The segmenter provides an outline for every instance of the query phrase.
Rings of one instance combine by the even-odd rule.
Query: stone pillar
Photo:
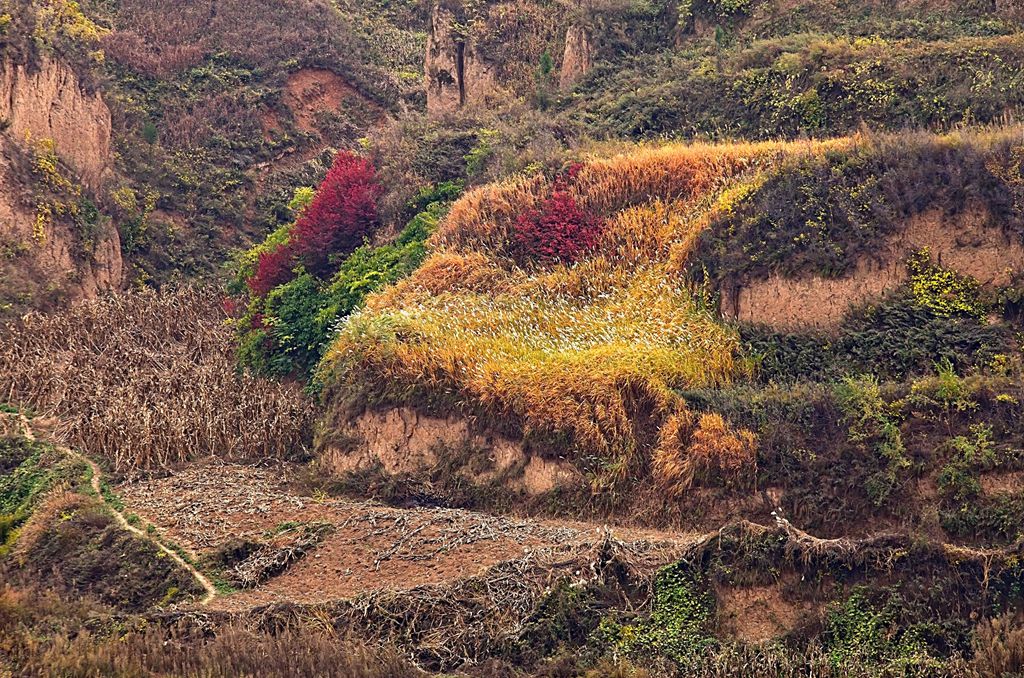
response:
[[[565,48],[560,73],[560,88],[565,89],[571,88],[592,68],[592,41],[589,31],[580,25],[571,25],[566,32]]]

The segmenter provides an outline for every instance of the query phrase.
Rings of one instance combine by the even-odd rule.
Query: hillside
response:
[[[1024,87],[1024,6],[1012,0],[527,0],[292,0],[259,5],[199,0],[0,0],[0,676],[664,678],[765,676],[1014,678],[1024,672],[1024,126],[1016,121]]]

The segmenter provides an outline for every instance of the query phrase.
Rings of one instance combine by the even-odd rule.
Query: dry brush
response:
[[[0,328],[0,400],[56,419],[54,435],[69,446],[109,462],[117,472],[148,471],[169,467],[197,457],[213,454],[231,459],[287,458],[304,455],[312,428],[313,406],[296,387],[240,374],[234,364],[232,333],[214,292],[184,289],[171,293],[140,292],[93,301],[53,314],[31,313]]]

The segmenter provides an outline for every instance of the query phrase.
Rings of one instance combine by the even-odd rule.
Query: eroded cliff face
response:
[[[976,279],[984,286],[999,287],[1011,284],[1014,275],[1024,271],[1024,246],[990,224],[990,220],[982,208],[976,206],[951,217],[940,211],[927,212],[911,220],[902,231],[887,242],[873,258],[861,260],[850,274],[837,278],[814,276],[792,279],[774,275],[723,293],[722,309],[724,316],[743,322],[766,325],[778,330],[830,329],[839,325],[852,308],[874,301],[897,288],[908,280],[907,257],[914,251],[927,248],[935,261],[945,267]]]
[[[98,94],[85,92],[72,69],[56,61],[44,59],[37,69],[7,61],[0,63],[0,120],[5,125],[0,137],[0,313],[91,297],[122,285],[123,267],[118,231],[109,220],[85,205],[96,205],[112,172],[110,111]],[[69,195],[55,197],[37,168],[39,149],[44,148],[56,158],[60,175],[67,178]]]
[[[487,96],[493,92],[496,80],[493,68],[484,61],[465,22],[461,21],[452,10],[437,3],[432,10],[425,62],[425,71],[428,114],[436,116],[453,112],[468,105],[484,103]]]
[[[539,495],[559,488],[572,487],[582,482],[581,475],[568,461],[543,457],[530,452],[520,443],[495,434],[486,435],[473,429],[468,420],[453,415],[446,418],[423,415],[409,408],[396,408],[382,411],[367,411],[344,426],[344,439],[350,444],[343,446],[333,444],[322,446],[319,461],[323,472],[341,477],[349,473],[378,469],[389,477],[428,475],[437,465],[462,457],[466,459],[452,471],[466,482],[479,486],[496,485],[527,495]]]
[[[593,48],[591,36],[588,30],[582,26],[574,25],[567,28],[565,43],[565,48],[560,73],[560,88],[565,89],[571,88],[591,69],[593,61]]]
[[[51,139],[54,143],[58,154],[78,174],[85,185],[94,190],[100,187],[105,175],[111,170],[111,113],[100,96],[83,92],[77,77],[71,69],[58,62],[44,59],[37,70],[31,70],[25,65],[6,62],[0,66],[0,119],[8,125],[7,132],[14,141],[24,143],[28,137]]]
[[[434,5],[431,15],[425,61],[425,81],[428,113],[433,116],[445,115],[467,107],[484,106],[503,98],[529,98],[536,95],[538,71],[543,55],[562,56],[561,62],[551,74],[552,83],[568,89],[592,68],[594,57],[594,41],[590,29],[568,18],[564,7],[557,3],[493,3],[485,11],[459,0],[441,0]]]

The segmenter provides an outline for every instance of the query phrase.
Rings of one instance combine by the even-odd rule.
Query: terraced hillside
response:
[[[703,0],[267,2],[255,11],[236,2],[0,0],[0,89],[12,112],[1,128],[0,217],[0,337],[0,676],[392,676],[541,677],[1015,677],[1024,672],[1024,293],[1024,127],[1020,126],[1022,8],[1010,0]]]

